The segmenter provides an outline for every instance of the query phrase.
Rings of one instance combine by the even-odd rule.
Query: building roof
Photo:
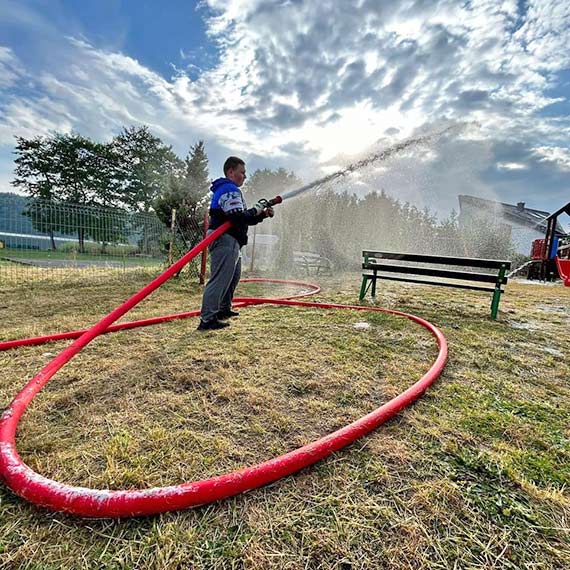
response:
[[[565,213],[569,215],[570,215],[570,202],[569,202],[564,206],[563,206],[557,211],[550,215],[549,218],[558,217],[561,213]]]
[[[460,211],[463,204],[468,204],[477,208],[498,214],[508,220],[515,221],[526,226],[546,232],[547,226],[547,219],[550,215],[549,212],[528,208],[526,208],[524,202],[520,202],[515,205],[489,200],[467,195],[459,195]],[[567,235],[559,221],[557,221],[555,232],[560,236],[565,236]]]

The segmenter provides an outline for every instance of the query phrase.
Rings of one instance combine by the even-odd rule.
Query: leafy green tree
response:
[[[57,174],[54,170],[52,158],[52,146],[49,139],[40,135],[31,139],[26,139],[22,137],[16,137],[15,154],[15,177],[11,184],[16,187],[21,188],[31,197],[48,200],[53,200],[58,186]]]
[[[185,169],[183,176],[172,174],[169,178],[168,185],[161,195],[155,201],[154,208],[159,218],[165,226],[170,227],[174,210],[176,210],[174,234],[167,245],[174,248],[171,253],[177,256],[194,246],[202,238],[200,224],[207,206],[208,189],[210,184],[208,176],[208,160],[202,140],[191,147],[184,163]]]
[[[203,141],[199,141],[196,145],[192,146],[185,161],[185,171],[183,176],[172,173],[168,179],[168,183],[163,192],[155,201],[154,208],[159,218],[165,225],[170,226],[172,212],[175,208],[177,222],[182,228],[191,223],[195,224],[197,218],[201,216],[206,207],[206,199],[209,187],[208,168],[208,160],[204,148]]]
[[[137,127],[132,126],[123,128],[122,132],[113,139],[112,144],[115,152],[120,157],[119,166],[119,173],[122,186],[122,199],[127,207],[131,210],[148,213],[152,210],[158,197],[168,192],[169,185],[173,184],[172,181],[184,176],[184,162],[177,157],[170,146],[165,145],[160,139],[152,134],[147,126]],[[150,254],[153,228],[148,225],[146,216],[142,218],[135,218],[141,221],[135,224],[135,231],[140,233],[139,245],[143,253]]]
[[[99,209],[93,210],[89,220],[88,231],[90,237],[102,243],[102,253],[106,253],[106,247],[108,243],[126,242],[130,228],[130,219],[127,212],[122,209],[125,205],[124,192],[124,180],[122,176],[121,159],[115,146],[111,143],[105,144],[93,142],[88,159],[90,169],[89,176],[92,194],[92,203]]]
[[[77,231],[80,252],[84,252],[84,243],[88,233],[93,238],[105,242],[113,239],[95,211],[84,207],[99,205],[111,207],[121,204],[123,187],[121,183],[118,156],[112,145],[98,143],[76,133],[55,133],[49,137],[38,137],[29,140],[18,138],[15,152],[17,153],[14,186],[23,188],[32,200],[26,211],[36,229],[51,236],[52,249],[55,249],[54,233],[70,234]],[[110,233],[117,234],[117,227]]]
[[[93,142],[78,134],[67,134],[57,133],[50,141],[52,152],[53,169],[58,173],[58,193],[57,198],[61,201],[70,202],[76,204],[94,204],[93,179],[97,174],[95,166]]]
[[[114,151],[119,158],[119,172],[122,188],[122,199],[129,208],[136,211],[148,212],[152,209],[157,198],[166,191],[172,176],[184,176],[184,163],[175,155],[170,146],[166,146],[160,139],[152,134],[147,126],[133,127],[123,128],[122,132],[113,139],[112,143]]]
[[[26,139],[22,137],[16,137],[15,154],[15,178],[11,183],[14,187],[23,189],[30,198],[54,203],[58,188],[58,177],[53,165],[52,154],[52,147],[49,138],[38,136],[31,139]],[[31,221],[34,228],[38,231],[49,235],[52,250],[56,251],[56,243],[53,235],[58,229],[58,224],[46,209],[39,206],[38,203],[30,202],[24,213]]]
[[[302,186],[302,181],[293,173],[288,171],[283,168],[278,168],[277,170],[263,169],[255,171],[247,180],[243,189],[246,200],[251,205],[261,198],[270,199],[287,191]]]
[[[78,134],[55,133],[50,137],[36,137],[32,139],[17,138],[15,168],[16,176],[12,185],[23,188],[30,197],[51,201],[66,202],[77,204],[99,204],[109,206],[117,206],[121,201],[122,183],[120,179],[119,156],[111,145],[98,143]]]
[[[62,220],[67,228],[74,228],[77,233],[80,253],[84,251],[84,242],[88,236],[105,244],[109,241],[114,241],[117,228],[111,230],[103,224],[98,211],[91,208],[77,207],[75,206],[104,206],[111,207],[120,205],[123,200],[123,190],[119,173],[119,157],[112,145],[95,142],[79,134],[58,134],[51,139],[53,168],[57,173],[59,182],[58,195],[59,201],[74,205],[62,210],[66,214]],[[124,228],[118,232],[124,235]]]

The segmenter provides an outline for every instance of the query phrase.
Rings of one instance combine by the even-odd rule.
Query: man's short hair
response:
[[[237,157],[233,156],[229,156],[231,157],[227,158],[223,166],[223,171],[226,176],[230,169],[231,170],[236,168],[240,165],[244,165],[245,167],[245,162],[241,159]]]

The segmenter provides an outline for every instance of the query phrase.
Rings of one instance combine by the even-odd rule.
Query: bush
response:
[[[103,252],[103,244],[94,242],[85,242],[83,248],[84,250],[82,254],[95,255],[123,256],[136,254],[138,250],[137,246],[128,244],[106,244]],[[79,255],[79,244],[76,242],[67,242],[58,246],[58,250],[64,253],[75,255]]]

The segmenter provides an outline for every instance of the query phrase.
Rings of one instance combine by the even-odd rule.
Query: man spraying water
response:
[[[209,214],[209,229],[213,231],[229,220],[232,226],[209,246],[211,274],[203,295],[200,323],[197,330],[215,330],[229,325],[225,320],[239,315],[231,309],[234,292],[240,279],[241,271],[241,248],[248,243],[248,227],[259,223],[268,217],[273,217],[274,213],[271,203],[265,200],[257,202],[252,208],[248,209],[240,189],[246,178],[245,162],[240,158],[232,156],[225,161],[223,169],[225,177],[215,180],[210,189],[212,193]]]
[[[248,226],[257,224],[266,218],[274,215],[272,206],[311,190],[317,190],[322,187],[379,161],[383,161],[411,147],[431,143],[450,133],[464,129],[469,123],[460,123],[446,127],[440,131],[429,133],[404,140],[389,147],[371,153],[363,159],[304,186],[289,191],[270,200],[259,200],[252,209],[247,208],[240,189],[246,177],[244,161],[236,157],[229,157],[224,164],[224,177],[213,182],[211,189],[213,194],[210,207],[210,229],[214,230],[227,221],[232,222],[232,227],[209,246],[211,258],[211,276],[204,292],[199,330],[211,330],[227,327],[225,320],[239,313],[231,310],[233,295],[241,274],[240,248],[246,244]]]

